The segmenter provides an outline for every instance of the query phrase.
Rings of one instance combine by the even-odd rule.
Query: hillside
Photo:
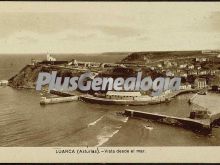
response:
[[[165,60],[169,59],[173,60],[174,59],[187,58],[202,57],[213,56],[214,54],[216,55],[217,51],[216,53],[205,53],[201,51],[151,51],[147,52],[136,52],[132,53],[123,59],[122,58],[121,63],[145,63],[157,61],[161,60]]]

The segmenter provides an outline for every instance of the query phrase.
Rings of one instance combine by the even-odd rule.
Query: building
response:
[[[199,70],[198,73],[198,75],[207,75],[207,71],[205,70]]]
[[[78,63],[77,60],[74,59],[72,60],[68,63],[68,65],[72,65],[73,66],[78,67]]]
[[[142,96],[140,92],[129,92],[113,91],[108,91],[106,94],[106,98],[111,99],[126,100],[135,100],[135,98]]]
[[[172,66],[177,67],[178,66],[177,62],[172,62]]]
[[[157,64],[158,69],[159,68],[162,68],[162,64]]]
[[[191,85],[188,83],[184,84],[180,84],[182,85],[178,88],[181,90],[187,90],[192,89]]]
[[[179,67],[180,68],[182,69],[187,67],[187,64],[180,64]]]
[[[163,65],[167,68],[168,68],[172,67],[172,63],[170,61],[166,60],[163,62]]]
[[[205,78],[197,78],[194,83],[195,87],[199,89],[202,89],[207,87],[206,80]]]
[[[49,54],[47,54],[47,61],[56,61],[56,58],[53,57]]]
[[[173,71],[168,70],[166,72],[166,76],[171,77],[176,75],[172,72]]]
[[[195,61],[198,62],[206,62],[207,60],[207,58],[195,58]]]
[[[194,65],[193,64],[189,64],[188,67],[188,69],[194,69]]]
[[[0,80],[0,86],[7,86],[8,84],[8,80]]]
[[[178,72],[177,75],[181,77],[185,77],[186,78],[188,76],[187,71],[183,70],[180,70],[179,74]]]
[[[217,70],[209,70],[209,74],[211,75],[215,75]]]
[[[35,65],[37,63],[35,59],[32,58],[31,61],[31,65]]]

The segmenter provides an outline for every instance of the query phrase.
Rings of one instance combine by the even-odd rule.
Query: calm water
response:
[[[58,104],[54,105],[40,106],[39,102],[41,95],[33,90],[20,90],[9,87],[2,87],[0,90],[0,146],[197,146],[220,145],[220,128],[214,128],[212,134],[213,135],[206,136],[197,134],[185,129],[161,124],[154,122],[150,122],[146,120],[130,119],[121,116],[117,116],[115,112],[122,111],[126,108],[130,108],[144,111],[161,113],[187,117],[191,107],[187,104],[187,100],[191,95],[183,95],[178,97],[169,104],[133,107],[123,106],[111,106],[94,104],[90,104],[82,102],[75,102]],[[31,57],[27,56],[20,57],[15,56],[1,58],[0,65],[0,79],[6,79],[15,74],[26,64],[30,61]]]

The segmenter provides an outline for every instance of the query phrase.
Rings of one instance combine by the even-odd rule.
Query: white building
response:
[[[49,54],[47,54],[47,61],[56,61],[56,58],[53,57]]]
[[[180,63],[179,68],[186,68],[187,66],[187,64],[181,64]]]
[[[195,85],[198,89],[202,89],[207,87],[206,80],[207,79],[201,78],[197,78],[195,81]]]
[[[189,70],[190,69],[194,69],[194,65],[190,64],[192,65],[188,65]]]
[[[162,68],[162,65],[161,64],[157,64],[158,69],[159,68]]]
[[[0,80],[0,86],[7,86],[8,84],[8,80]]]
[[[207,61],[207,58],[196,58],[196,62],[203,62]]]
[[[178,88],[181,90],[186,90],[191,89],[191,85],[189,84],[180,84],[182,85]]]
[[[73,66],[78,67],[78,63],[77,60],[74,59],[68,63],[69,67],[71,65],[75,65]]]
[[[135,98],[142,96],[140,92],[129,92],[113,91],[108,91],[106,94],[106,98],[111,99],[126,100],[136,100]]]

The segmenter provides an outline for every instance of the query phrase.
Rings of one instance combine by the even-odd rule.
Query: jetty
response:
[[[194,111],[190,112],[193,114],[192,117],[196,117],[196,115],[201,115],[202,113],[205,114],[206,112],[206,117],[207,115],[210,119],[210,123],[212,124],[219,120],[220,118],[220,95],[217,93],[213,93],[209,92],[205,95],[202,95],[196,94],[191,98],[189,99],[189,103],[193,105],[191,106],[197,107]]]
[[[64,97],[76,96],[74,94],[67,92],[62,91],[50,90],[50,93],[56,95]]]
[[[63,91],[49,90],[51,91],[45,90],[44,92],[48,94],[48,93],[54,95],[49,97],[50,98],[45,97],[41,97],[40,102],[41,105],[52,104],[62,103],[67,102],[77,101],[79,98],[80,97],[72,93]],[[56,95],[55,97],[53,96]]]
[[[220,95],[218,94],[213,93],[201,94],[197,93],[189,99],[188,102],[191,106],[191,113],[190,111],[189,117],[182,117],[170,116],[161,114],[145,112],[143,111],[139,111],[128,109],[125,110],[123,114],[130,117],[147,119],[167,124],[176,125],[174,126],[179,126],[196,131],[207,134],[211,133],[213,126],[218,125],[219,125],[220,119]]]
[[[78,96],[72,96],[68,97],[59,97],[51,98],[41,97],[40,103],[41,105],[52,104],[61,103],[68,102],[77,101],[78,100]]]
[[[133,110],[129,109],[126,109],[123,114],[124,115],[129,117],[138,118],[148,119],[151,120],[166,124],[172,125],[174,126],[178,126],[195,131],[206,134],[209,134],[212,130],[212,125],[209,119],[203,119],[199,120],[187,118],[183,118],[179,117],[165,115],[153,113],[146,112]]]

